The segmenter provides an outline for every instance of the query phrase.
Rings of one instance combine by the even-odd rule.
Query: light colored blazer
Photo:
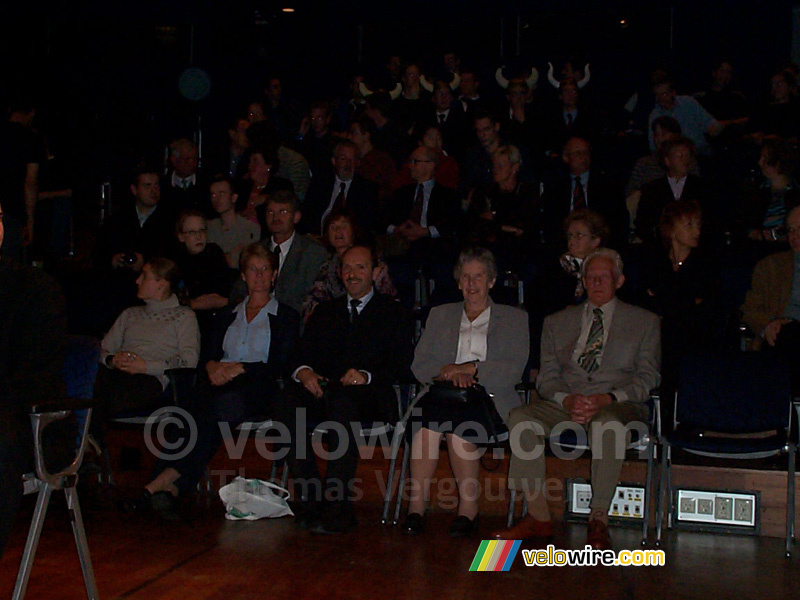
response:
[[[647,400],[651,389],[659,386],[661,353],[660,336],[660,321],[656,315],[643,309],[624,303],[618,299],[599,368],[591,375],[571,359],[581,332],[581,319],[585,304],[569,307],[545,318],[541,343],[541,365],[536,389],[544,400],[553,400],[556,393],[589,395],[603,393],[615,393],[620,401],[643,402]]]
[[[514,386],[521,381],[529,352],[529,340],[528,317],[524,311],[508,306],[492,303],[487,340],[487,360],[478,364],[478,381],[492,395],[499,414],[506,421],[511,409],[521,403]],[[459,302],[436,307],[431,310],[424,332],[416,348],[412,369],[415,376],[421,383],[428,384],[438,375],[442,366],[455,363],[458,350],[460,324],[463,311],[463,303]]]

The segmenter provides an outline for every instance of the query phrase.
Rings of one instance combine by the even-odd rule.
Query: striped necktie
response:
[[[593,311],[594,316],[587,340],[585,348],[578,360],[578,364],[586,371],[591,374],[599,368],[598,360],[603,350],[603,339],[604,335],[603,314],[601,308],[595,308]]]

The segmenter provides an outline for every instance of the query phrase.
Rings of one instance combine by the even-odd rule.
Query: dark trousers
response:
[[[3,552],[21,500],[23,490],[22,485],[22,476],[26,469],[25,450],[29,449],[26,444],[21,444],[14,433],[10,432],[8,427],[0,427],[0,557]],[[21,421],[18,425],[22,428],[27,425]]]
[[[796,321],[792,322],[782,326],[780,332],[777,336],[775,346],[771,348],[765,341],[763,345],[764,351],[770,352],[785,362],[789,368],[793,395],[800,394],[800,322]]]
[[[94,433],[102,436],[109,419],[120,414],[133,411],[143,411],[151,408],[155,408],[159,405],[164,393],[161,383],[156,377],[144,374],[129,374],[119,370],[106,367],[101,365],[97,373],[97,378],[95,382],[94,395],[96,406],[93,412],[91,427]]]
[[[391,388],[370,385],[345,387],[335,383],[330,384],[322,398],[316,399],[299,384],[292,382],[284,390],[276,413],[279,421],[285,424],[291,433],[290,451],[287,457],[295,486],[296,498],[304,500],[325,500],[347,505],[354,492],[356,470],[359,456],[357,430],[353,430],[351,423],[370,422],[395,422],[397,417],[394,407],[394,394]],[[338,457],[329,459],[324,484],[316,464],[316,457],[306,437],[315,425],[325,421],[335,422],[339,426],[329,428],[328,443],[328,453]],[[306,411],[306,429],[302,430],[297,427],[298,413],[302,408]]]
[[[213,386],[207,381],[198,386],[187,403],[186,407],[192,416],[197,427],[197,436],[194,446],[185,457],[175,460],[163,459],[158,461],[155,472],[159,473],[167,468],[173,468],[179,472],[181,476],[175,483],[181,495],[191,493],[202,477],[206,467],[213,458],[223,441],[221,423],[228,423],[232,435],[237,426],[247,420],[268,418],[274,412],[272,400],[275,396],[276,382],[262,378],[250,377],[246,372],[224,386]]]

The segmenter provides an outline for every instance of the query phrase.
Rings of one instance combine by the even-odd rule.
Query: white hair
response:
[[[624,267],[622,259],[617,251],[609,248],[597,248],[586,257],[582,265],[582,276],[585,278],[590,262],[597,258],[604,257],[610,259],[614,265],[615,273],[615,278],[618,279],[623,273]]]

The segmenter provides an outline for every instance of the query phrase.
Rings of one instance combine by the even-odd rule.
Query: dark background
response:
[[[492,72],[500,63],[515,68],[532,64],[540,71],[540,89],[546,85],[547,60],[559,63],[569,57],[592,64],[592,94],[606,104],[620,106],[656,65],[665,65],[676,75],[680,92],[696,91],[706,82],[711,63],[722,54],[736,66],[736,85],[756,96],[767,93],[771,68],[789,59],[791,47],[791,2],[629,1],[542,0],[535,2],[468,0],[415,0],[372,2],[346,0],[269,2],[250,0],[241,2],[140,0],[128,3],[66,0],[5,8],[1,26],[2,100],[19,90],[33,94],[39,107],[38,124],[50,141],[51,153],[60,158],[61,174],[74,187],[126,170],[141,154],[157,152],[168,136],[192,134],[201,115],[206,142],[224,133],[227,123],[261,92],[269,75],[282,77],[285,95],[299,103],[346,94],[347,76],[357,71],[373,77],[391,52],[416,59],[429,74],[440,66],[442,53],[451,48],[483,73],[484,93],[498,92]],[[201,67],[211,78],[211,93],[201,102],[189,102],[178,93],[178,75],[189,66]],[[289,15],[279,10],[288,4],[297,10]]]

